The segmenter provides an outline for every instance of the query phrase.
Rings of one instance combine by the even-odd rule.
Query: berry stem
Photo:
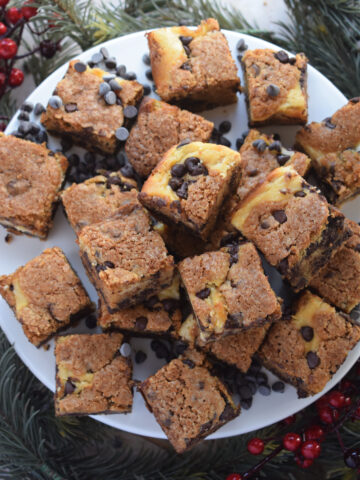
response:
[[[18,22],[7,30],[4,34],[0,36],[0,40],[4,38],[9,37],[21,26],[23,27],[26,21],[23,17],[22,19],[18,20]],[[21,34],[19,37],[20,37],[19,39],[21,38]]]
[[[259,463],[254,466],[249,470],[243,474],[242,473],[242,478],[245,479],[251,478],[254,474],[261,470],[263,466],[273,458],[279,454],[283,449],[283,447],[280,443],[280,445],[274,449],[271,453],[262,459]]]
[[[335,430],[335,432],[336,434],[341,448],[344,454],[345,450],[344,444],[339,431],[337,427]]]
[[[33,54],[38,52],[39,50],[40,52],[40,47],[36,47],[35,49],[31,51],[24,54],[13,57],[14,61],[17,60],[25,58]]]

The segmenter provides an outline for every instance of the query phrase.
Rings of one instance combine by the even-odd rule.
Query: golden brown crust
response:
[[[135,81],[130,81],[117,78],[117,82],[121,84],[122,89],[116,93],[122,101],[122,105],[107,105],[105,101],[99,94],[99,85],[103,82],[102,77],[106,72],[96,68],[88,69],[82,73],[78,73],[73,66],[79,61],[75,60],[69,63],[69,68],[65,76],[57,85],[55,92],[62,100],[63,104],[59,109],[55,109],[48,105],[46,110],[41,117],[41,122],[48,130],[57,135],[70,137],[73,142],[85,146],[87,150],[99,150],[109,154],[114,153],[118,143],[115,134],[116,129],[122,126],[124,121],[123,108],[129,105],[135,105],[141,98],[143,94],[143,86]],[[75,111],[67,112],[65,108],[67,104],[77,105]]]
[[[13,229],[17,232],[37,236],[45,240],[52,225],[52,221],[59,198],[59,193],[65,178],[65,174],[68,164],[67,159],[60,153],[54,153],[47,149],[45,144],[39,145],[13,136],[0,133],[0,223],[7,228]]]
[[[121,212],[125,212],[132,209],[134,204],[138,204],[137,197],[136,182],[132,179],[125,177],[119,172],[113,172],[107,176],[99,175],[91,178],[82,183],[72,185],[62,192],[61,199],[65,209],[66,215],[74,231],[78,234],[83,227],[92,224],[101,222],[114,216]]]
[[[300,396],[313,395],[321,391],[346,358],[348,353],[360,339],[360,327],[349,321],[323,300],[306,290],[295,306],[294,313],[291,319],[276,323],[272,326],[266,339],[259,351],[259,355],[265,366],[296,386]]]
[[[219,105],[223,105],[236,102],[236,94],[240,84],[235,63],[231,55],[227,41],[221,32],[217,21],[211,18],[203,21],[195,31],[183,26],[166,28],[155,30],[147,34],[151,61],[152,71],[158,94],[164,101],[173,102],[186,102],[186,106],[190,109],[203,108]],[[189,57],[187,54],[179,37],[193,37],[187,46]]]
[[[82,315],[91,311],[93,306],[77,275],[71,267],[61,249],[57,247],[53,247],[46,250],[10,275],[4,275],[0,277],[0,292],[14,312],[17,318],[21,323],[25,334],[30,342],[38,347],[60,330],[70,325],[72,321]]]
[[[133,398],[132,391],[132,369],[130,360],[121,356],[118,351],[122,343],[123,335],[116,333],[111,334],[79,335],[68,335],[57,338],[55,350],[57,372],[56,377],[55,412],[57,416],[66,415],[85,415],[99,413],[126,413],[131,411]]]
[[[305,124],[308,116],[306,79],[307,71],[307,57],[302,53],[296,54],[294,63],[280,61],[276,56],[278,52],[269,49],[246,50],[243,56],[242,63],[245,73],[246,84],[248,99],[249,122],[251,126],[256,126],[275,123],[280,124]],[[280,90],[277,95],[269,94],[268,89],[274,86]]]
[[[145,98],[140,107],[136,125],[132,129],[129,138],[126,143],[125,148],[129,160],[138,174],[142,177],[147,177],[169,149],[184,140],[207,142],[210,139],[214,124],[208,121],[200,116],[161,101],[150,98]]]

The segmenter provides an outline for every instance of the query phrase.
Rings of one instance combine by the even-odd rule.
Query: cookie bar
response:
[[[245,330],[239,333],[221,338],[200,347],[206,353],[212,357],[222,362],[235,367],[242,372],[246,373],[250,367],[254,355],[258,350],[263,342],[270,327],[270,323],[265,325]],[[197,345],[197,341],[199,330],[194,314],[190,314],[181,325],[179,332],[179,337],[191,346]]]
[[[124,108],[136,105],[143,95],[143,86],[135,81],[131,81],[116,77],[113,81],[118,84],[114,92],[114,103],[108,104],[101,94],[100,85],[104,83],[103,77],[108,77],[109,73],[98,68],[91,68],[76,60],[69,62],[69,67],[65,76],[57,85],[54,93],[56,102],[50,102],[41,117],[41,123],[53,134],[69,138],[73,142],[82,146],[91,151],[99,151],[110,154],[115,152],[118,142],[115,131],[124,125]]]
[[[84,415],[104,413],[131,413],[133,398],[132,368],[130,359],[121,356],[119,349],[122,343],[123,337],[119,332],[109,334],[76,334],[57,337],[55,349],[56,367],[55,412],[57,416],[70,415]]]
[[[191,109],[204,109],[219,105],[231,104],[237,101],[237,94],[240,84],[236,65],[232,57],[226,38],[220,31],[219,23],[214,19],[210,18],[202,21],[195,31],[184,26],[177,26],[158,29],[147,34],[150,53],[152,72],[158,95],[165,101],[179,103]]]
[[[211,366],[203,354],[192,350],[184,356],[173,360],[162,368],[154,375],[150,377],[141,384],[139,389],[145,400],[148,408],[154,415],[160,426],[177,452],[181,453],[191,448],[226,423],[240,414],[240,407],[236,407],[225,385],[211,371]]]
[[[104,304],[100,302],[98,325],[104,330],[117,330],[134,335],[147,336],[173,336],[180,326],[181,322],[179,280],[179,276],[175,274],[172,282],[170,286],[163,289],[156,295],[154,295],[141,304],[121,310],[115,313],[110,314]]]
[[[313,278],[310,283],[310,287],[328,302],[334,305],[345,312],[350,313],[360,302],[360,229],[359,225],[352,221],[345,219],[346,225],[350,230],[352,234],[350,238],[342,245],[330,260]]]
[[[38,347],[59,331],[67,327],[73,322],[92,311],[93,305],[82,285],[80,280],[74,271],[60,248],[54,247],[46,250],[10,275],[1,275],[0,280],[0,293],[13,310],[17,319],[22,325],[24,333],[31,343]]]
[[[326,384],[344,361],[348,353],[360,339],[360,327],[350,321],[346,315],[339,313],[332,307],[319,297],[306,290],[294,306],[292,317],[276,323],[272,326],[266,339],[259,351],[259,356],[265,366],[287,382],[291,383],[297,388],[299,397],[313,395],[323,390]]]
[[[244,72],[247,94],[249,125],[256,126],[271,124],[305,124],[308,118],[307,95],[307,57],[302,53],[298,53],[295,57],[291,57],[284,51],[276,51],[269,49],[246,50],[242,58],[242,65]]]
[[[115,217],[106,221],[84,227],[80,232],[78,238],[81,258],[91,280],[110,313],[142,302],[172,283],[174,265],[173,258],[168,254],[161,236],[151,229],[149,216],[139,204],[133,204],[131,209],[125,213],[121,212]]]
[[[199,340],[204,344],[223,336],[239,332],[244,329],[256,327],[275,320],[281,318],[281,307],[264,273],[259,256],[254,246],[250,242],[240,244],[231,244],[216,252],[208,252],[201,255],[183,260],[178,266],[180,274],[199,326]]]
[[[6,228],[17,232],[39,237],[45,240],[51,227],[59,197],[59,193],[64,181],[68,163],[66,158],[60,153],[55,153],[46,148],[45,144],[41,145],[9,135],[5,135],[0,132],[0,224]]]
[[[339,205],[360,192],[360,97],[351,100],[331,116],[320,122],[313,122],[306,126],[297,133],[296,142],[301,149],[311,157],[313,165],[319,178],[323,183],[325,188],[323,190],[329,201],[335,205]]]
[[[135,180],[125,177],[119,172],[113,172],[107,175],[99,175],[89,179],[82,183],[72,185],[62,192],[61,199],[68,219],[74,231],[78,234],[83,227],[89,225],[103,221],[114,216],[120,212],[130,208],[131,209],[133,204],[137,202],[137,185]]]
[[[329,260],[338,247],[348,238],[349,232],[344,225],[344,216],[336,209],[327,203],[325,198],[313,187],[311,187],[291,166],[278,168],[269,173],[265,181],[249,194],[239,205],[232,217],[232,225],[257,246],[270,264],[278,268],[281,274],[286,278],[296,291],[305,288],[309,283],[311,279]]]
[[[140,201],[156,215],[168,222],[181,225],[188,230],[204,239],[209,235],[216,221],[221,206],[226,197],[233,191],[238,181],[240,174],[241,161],[240,154],[224,146],[198,142],[180,144],[170,149],[145,182],[139,196]]]
[[[160,161],[165,153],[173,146],[184,140],[197,141],[205,142],[209,141],[214,127],[213,123],[208,121],[202,117],[194,114],[186,110],[182,110],[177,107],[152,98],[145,98],[140,107],[137,122],[132,129],[125,146],[126,153],[130,162],[138,174],[143,178],[149,176],[151,172]]]

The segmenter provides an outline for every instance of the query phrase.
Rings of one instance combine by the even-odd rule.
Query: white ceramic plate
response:
[[[25,236],[16,236],[10,245],[0,240],[0,274],[10,273],[40,253],[46,248],[57,245],[61,247],[78,273],[93,300],[97,300],[96,292],[88,280],[80,260],[74,234],[59,207],[56,216],[54,226],[47,240],[43,241]],[[268,397],[264,397],[257,393],[250,409],[209,437],[214,439],[236,435],[258,429],[278,421],[302,409],[317,399],[320,395],[298,400],[294,387],[287,385],[284,394],[273,393]],[[38,349],[28,342],[20,325],[3,299],[0,298],[0,324],[21,358],[42,383],[54,392],[55,385],[55,365],[52,342],[49,350]],[[346,99],[336,87],[314,68],[309,67],[308,75],[309,103],[309,121],[319,121],[330,115],[337,109],[346,103]],[[165,438],[164,434],[146,407],[139,393],[135,393],[133,413],[125,415],[96,415],[95,419],[117,428],[137,434],[159,438]],[[118,64],[125,64],[129,70],[137,73],[139,81],[149,84],[145,76],[145,67],[142,61],[142,55],[148,51],[144,31],[109,41],[105,44],[111,55],[116,57]],[[244,96],[241,95],[237,104],[203,113],[205,117],[215,122],[216,127],[224,118],[232,121],[232,129],[227,136],[235,147],[235,139],[248,129]],[[134,366],[134,378],[142,380],[156,371],[162,364],[150,349],[149,341],[137,338],[132,341],[133,349],[140,348],[148,353],[148,360],[143,364]],[[51,75],[29,96],[28,100],[33,103],[40,102],[45,105],[56,85],[66,72],[68,65],[64,65]],[[232,51],[236,58],[236,43],[242,37],[250,48],[260,48],[277,47],[262,40],[233,32],[224,31]],[[360,353],[360,343],[348,356],[346,361],[326,387],[323,393],[333,387],[346,373],[356,361]],[[274,127],[265,128],[265,132],[279,132],[284,146],[291,146],[297,127]],[[356,221],[360,221],[360,199],[347,204],[344,209],[349,217]],[[77,57],[86,62],[101,47],[97,46]],[[14,131],[18,123],[14,116],[7,129],[7,133]],[[86,332],[85,324],[73,329],[68,330],[72,332]],[[50,148],[58,148],[59,143],[50,137]],[[7,233],[2,229],[2,238]],[[269,374],[272,381],[273,376]]]

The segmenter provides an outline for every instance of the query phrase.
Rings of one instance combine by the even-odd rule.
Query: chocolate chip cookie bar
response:
[[[231,104],[237,101],[236,94],[240,85],[237,69],[233,59],[226,39],[220,31],[219,23],[214,19],[210,18],[202,21],[196,30],[190,29],[184,26],[177,26],[158,29],[147,34],[150,53],[152,72],[158,95],[165,101],[179,103],[190,109],[204,109],[219,105]]]
[[[236,334],[217,339],[215,342],[211,342],[205,345],[199,347],[208,355],[222,362],[235,367],[242,372],[245,373],[249,370],[253,357],[263,342],[271,324],[269,323],[262,326],[249,329]],[[199,332],[198,324],[193,314],[190,314],[181,325],[179,332],[179,336],[181,340],[187,343],[192,347],[196,345]]]
[[[350,321],[349,316],[337,312],[335,308],[331,306],[319,297],[305,290],[294,306],[292,315],[280,322],[276,323],[272,326],[266,339],[259,351],[259,355],[264,365],[287,382],[291,383],[297,388],[299,397],[313,395],[323,390],[327,383],[345,360],[347,355],[360,339],[360,327]]]
[[[240,154],[224,146],[198,142],[187,143],[183,142],[169,150],[144,184],[139,196],[140,201],[156,215],[165,221],[175,224],[179,224],[201,238],[206,239],[214,225],[223,201],[234,189],[239,179],[241,164]]]
[[[160,161],[165,153],[173,146],[184,140],[197,141],[205,142],[209,141],[214,127],[213,123],[208,121],[202,117],[194,114],[186,110],[182,110],[177,107],[152,98],[145,98],[140,107],[137,122],[131,131],[129,138],[126,143],[125,148],[126,153],[130,162],[136,171],[141,177],[146,178]]]
[[[90,68],[78,60],[70,61],[68,70],[64,78],[57,84],[54,94],[50,99],[46,110],[41,117],[41,122],[47,130],[56,135],[69,138],[73,142],[82,146],[91,151],[99,151],[110,154],[114,153],[121,137],[119,129],[123,127],[127,107],[136,105],[143,95],[143,86],[137,82],[126,80],[119,77],[113,78],[109,81],[105,81],[109,76],[108,72],[97,68]]]
[[[77,184],[73,184],[62,192],[61,198],[65,211],[67,217],[74,231],[78,234],[83,227],[92,224],[101,222],[116,215],[120,212],[125,211],[132,208],[133,204],[137,203],[137,185],[135,180],[126,177],[119,172],[113,172],[106,175],[99,175],[89,179],[82,183]]]
[[[240,407],[236,407],[225,385],[211,371],[211,365],[201,353],[192,350],[184,356],[173,360],[162,368],[154,375],[150,377],[141,384],[139,389],[145,400],[148,408],[154,415],[160,426],[177,452],[181,453],[191,448],[226,423],[240,414]]]
[[[56,367],[55,412],[57,416],[70,415],[84,415],[104,413],[131,413],[133,398],[132,366],[129,358],[121,356],[119,351],[124,337],[119,333],[110,334],[76,334],[57,337],[55,349]]]
[[[291,57],[284,51],[276,51],[269,49],[246,50],[242,58],[242,65],[244,72],[247,94],[249,125],[256,126],[271,124],[305,124],[308,118],[307,95],[307,57],[302,53],[298,53],[295,57]]]
[[[91,280],[110,313],[123,309],[142,302],[172,283],[174,265],[173,258],[169,256],[161,236],[151,229],[149,216],[140,204],[133,204],[131,210],[119,213],[116,217],[103,222],[83,227],[78,237],[81,258]]]
[[[183,260],[178,266],[180,274],[199,326],[199,341],[204,344],[216,340],[220,337],[236,333],[242,330],[255,327],[279,319],[281,315],[281,307],[275,294],[271,288],[262,268],[260,258],[254,246],[248,242],[241,244],[229,244],[219,251],[211,252]]]
[[[345,312],[350,313],[360,302],[360,229],[359,225],[352,221],[345,219],[346,226],[351,232],[351,236],[338,250],[326,265],[313,278],[310,283],[310,287],[328,302],[334,305]]]
[[[0,132],[0,224],[6,228],[21,233],[45,239],[52,225],[53,218],[59,198],[59,193],[64,181],[68,163],[66,158],[60,153],[55,153],[46,148],[45,144],[41,145],[9,135],[5,135]]]
[[[156,295],[152,296],[142,304],[124,309],[112,314],[109,313],[103,302],[100,302],[98,324],[104,330],[117,330],[134,335],[145,336],[173,336],[180,326],[181,322],[179,277],[176,273],[170,286],[163,289]]]
[[[38,347],[59,331],[67,327],[76,320],[89,313],[93,310],[93,305],[82,285],[80,280],[74,271],[60,248],[54,247],[46,250],[10,275],[1,275],[0,280],[0,293],[13,310],[17,319],[22,325],[24,333],[30,342]]]
[[[270,264],[278,268],[280,272],[289,282],[296,291],[305,288],[309,283],[311,279],[330,259],[337,249],[348,237],[349,233],[344,224],[344,216],[336,209],[328,204],[326,200],[315,188],[311,186],[291,167],[278,167],[268,174],[265,181],[254,190],[240,203],[232,217],[232,225],[257,246]]]
[[[360,97],[351,100],[343,107],[329,117],[320,122],[312,122],[299,131],[296,137],[296,144],[311,157],[315,169],[324,186],[323,190],[329,201],[335,205],[339,205],[360,192]]]

